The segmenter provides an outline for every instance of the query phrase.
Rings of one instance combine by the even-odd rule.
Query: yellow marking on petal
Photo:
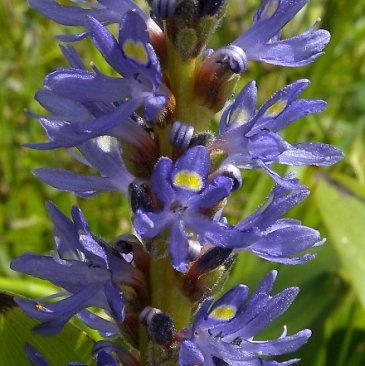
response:
[[[143,43],[139,41],[137,42],[131,39],[127,39],[124,43],[122,48],[124,53],[127,57],[144,65],[148,64],[149,58],[149,57],[146,49]]]
[[[264,114],[264,117],[275,117],[279,115],[285,108],[287,105],[287,101],[285,100],[279,100],[267,109]]]
[[[230,120],[238,121],[237,122],[237,124],[241,125],[249,121],[249,112],[247,109],[243,108],[244,109],[236,108],[230,115]]]
[[[229,321],[230,320],[236,315],[237,309],[237,308],[231,305],[221,305],[213,310],[209,315],[209,318],[213,318],[219,320]]]
[[[180,170],[175,176],[173,180],[173,184],[178,187],[194,191],[198,191],[202,189],[203,187],[203,180],[201,176],[197,173],[193,171],[184,170]]]
[[[269,2],[263,10],[261,16],[263,19],[267,19],[271,17],[276,11],[279,5],[280,1],[281,0],[273,0]]]

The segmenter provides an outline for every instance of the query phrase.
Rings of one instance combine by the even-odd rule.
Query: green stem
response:
[[[171,316],[174,322],[176,329],[181,329],[188,326],[190,321],[192,306],[191,302],[186,298],[182,292],[182,286],[180,274],[173,269],[171,265],[171,261],[169,257],[158,259],[153,259],[151,263],[151,277],[150,281],[151,291],[151,302],[153,307],[157,308]]]
[[[194,91],[195,76],[196,68],[199,63],[199,58],[194,58],[186,60],[183,60],[177,52],[171,42],[168,46],[168,73],[171,89],[176,101],[176,107],[174,115],[175,120],[176,120],[193,125],[197,131],[201,131],[207,129],[209,122],[213,115],[213,113],[203,106],[199,104]]]
[[[172,157],[172,146],[170,142],[169,137],[171,129],[171,125],[165,127],[158,130],[159,151],[160,156]]]

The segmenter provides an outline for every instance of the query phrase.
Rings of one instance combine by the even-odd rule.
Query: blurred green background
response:
[[[329,106],[323,113],[298,121],[284,132],[289,142],[318,141],[334,144],[345,152],[345,159],[332,168],[309,168],[297,169],[298,175],[312,190],[311,197],[291,212],[291,216],[300,219],[307,225],[317,228],[327,240],[325,245],[315,249],[318,258],[302,266],[282,266],[270,264],[245,253],[240,257],[227,284],[227,288],[242,282],[254,287],[264,273],[273,268],[280,270],[276,290],[291,286],[300,286],[301,291],[294,305],[262,336],[279,336],[283,324],[288,324],[289,335],[307,326],[313,330],[311,342],[295,355],[303,359],[301,366],[365,366],[365,72],[365,0],[311,0],[309,5],[283,30],[286,35],[297,34],[312,25],[318,16],[322,18],[321,27],[331,31],[332,39],[323,56],[309,66],[292,69],[252,63],[242,78],[241,85],[252,79],[257,80],[261,102],[286,84],[301,78],[309,78],[312,84],[305,93],[305,97],[325,99]],[[31,173],[32,169],[45,166],[52,167],[80,169],[64,150],[41,152],[23,148],[21,144],[45,140],[37,121],[26,116],[24,109],[42,112],[33,98],[35,90],[41,87],[44,76],[65,63],[54,36],[71,31],[53,23],[29,8],[24,0],[2,0],[0,4],[0,109],[2,113],[0,127],[0,290],[35,297],[53,292],[49,284],[20,276],[9,269],[10,260],[25,251],[47,252],[53,245],[52,228],[45,211],[44,201],[51,198],[67,215],[73,203],[80,205],[87,217],[93,231],[106,239],[110,239],[130,229],[130,216],[125,198],[115,193],[108,193],[89,199],[78,199],[67,193],[57,191],[40,183]],[[231,199],[226,211],[232,222],[244,217],[259,205],[272,186],[272,182],[262,172],[246,172],[244,188]],[[227,14],[211,43],[215,47],[228,43],[248,27],[260,0],[230,0]],[[98,54],[86,41],[75,45],[87,61],[95,61],[99,68],[108,70]]]

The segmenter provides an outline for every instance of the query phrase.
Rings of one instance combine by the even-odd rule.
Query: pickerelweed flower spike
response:
[[[272,164],[328,166],[342,159],[342,153],[334,147],[320,143],[288,143],[278,133],[285,127],[303,117],[322,111],[327,104],[320,100],[299,98],[310,81],[301,79],[280,89],[258,108],[256,82],[250,81],[227,106],[237,83],[252,60],[285,66],[300,66],[308,64],[321,55],[329,39],[329,33],[314,26],[302,34],[281,40],[281,30],[306,4],[308,0],[263,0],[250,28],[230,44],[215,51],[204,49],[225,12],[228,0],[147,0],[151,12],[148,16],[132,0],[72,0],[72,5],[59,0],[29,0],[30,5],[58,23],[82,27],[81,33],[57,37],[67,42],[89,38],[104,60],[112,69],[112,75],[105,75],[94,63],[87,67],[71,44],[61,45],[61,49],[70,66],[57,69],[46,77],[35,98],[45,110],[44,114],[28,113],[38,119],[46,134],[48,141],[26,145],[41,150],[65,148],[75,160],[97,173],[79,173],[58,168],[37,168],[33,173],[50,186],[84,197],[115,190],[128,196],[136,236],[128,233],[106,242],[91,231],[81,210],[74,205],[69,219],[49,201],[47,207],[54,229],[55,251],[50,255],[25,253],[11,262],[13,270],[47,280],[62,289],[41,299],[30,300],[17,296],[14,300],[26,314],[40,322],[33,330],[44,335],[56,335],[74,315],[87,327],[96,330],[99,335],[94,341],[92,355],[97,366],[143,366],[147,365],[214,366],[283,366],[298,363],[297,357],[283,362],[272,359],[293,352],[306,343],[312,333],[307,329],[288,337],[285,329],[278,339],[264,341],[255,339],[273,321],[287,310],[297,295],[299,288],[291,287],[270,296],[277,272],[267,273],[249,299],[247,285],[238,285],[214,301],[242,249],[268,261],[287,264],[302,264],[316,255],[304,252],[323,243],[318,231],[303,225],[299,220],[282,217],[309,195],[309,190],[291,174],[282,177],[272,168]],[[275,180],[275,185],[261,206],[245,218],[231,223],[232,217],[224,217],[224,209],[231,194],[246,186],[242,169],[261,169]],[[44,357],[33,346],[26,344],[26,355],[33,366],[48,366],[49,353]],[[209,131],[210,120],[222,109],[218,132]],[[66,366],[84,366],[75,360]],[[114,27],[110,24],[120,24],[117,36]]]
[[[235,287],[213,303],[213,298],[206,299],[196,314],[192,326],[180,332],[181,344],[179,356],[179,366],[186,366],[244,365],[249,366],[264,365],[268,366],[281,365],[289,365],[300,361],[295,359],[281,363],[268,359],[267,357],[282,355],[293,352],[307,342],[312,332],[307,329],[299,332],[292,336],[286,336],[286,329],[278,339],[270,341],[257,341],[252,338],[268,326],[272,321],[285,312],[294,300],[298,292],[297,288],[293,287],[285,290],[272,297],[270,293],[277,273],[273,271],[264,277],[252,295],[250,300],[246,300],[248,293],[248,287],[241,285]]]

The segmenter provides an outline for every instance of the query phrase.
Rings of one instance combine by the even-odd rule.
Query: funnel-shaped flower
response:
[[[302,8],[309,0],[264,0],[254,17],[252,26],[234,41],[229,47],[239,47],[245,54],[247,60],[262,61],[271,64],[294,67],[306,65],[312,62],[323,53],[323,50],[331,38],[328,31],[321,29],[317,30],[317,21],[310,29],[299,35],[285,39],[281,39],[281,33],[282,29]],[[210,57],[215,57],[213,53]],[[216,52],[222,52],[221,49]]]
[[[290,336],[286,336],[286,329],[278,339],[265,341],[257,341],[253,339],[256,334],[263,330],[275,319],[285,312],[294,300],[298,292],[298,288],[288,288],[274,296],[270,295],[277,272],[273,271],[264,277],[249,300],[247,300],[248,288],[243,285],[237,286],[213,303],[213,298],[206,299],[195,316],[192,326],[181,333],[182,339],[179,357],[179,366],[190,366],[239,365],[252,366],[263,365],[267,366],[288,365],[298,362],[298,358],[281,363],[268,359],[268,357],[282,355],[293,352],[305,344],[311,335],[311,331],[307,329]]]
[[[36,300],[16,299],[18,305],[25,311],[27,315],[43,322],[34,329],[41,334],[53,334],[59,331],[70,318],[88,307],[95,306],[105,310],[118,324],[124,321],[124,297],[119,288],[120,283],[141,289],[144,283],[144,275],[130,264],[125,258],[91,233],[83,215],[78,207],[74,207],[72,211],[73,221],[64,216],[53,204],[48,203],[48,210],[54,225],[54,234],[57,253],[50,256],[43,256],[30,253],[26,253],[12,261],[11,269],[47,280],[65,289],[65,292],[59,293],[44,299]],[[61,301],[53,302],[48,301],[60,297]]]
[[[277,163],[289,165],[308,165],[325,166],[333,164],[340,160],[343,156],[341,151],[329,145],[321,143],[306,143],[290,144],[277,133],[290,124],[303,117],[319,112],[325,108],[326,103],[320,100],[304,99],[297,99],[298,95],[309,85],[309,81],[304,79],[295,82],[278,91],[257,110],[256,106],[257,100],[257,90],[254,82],[248,83],[238,95],[234,102],[225,109],[220,122],[220,131],[217,139],[210,147],[221,149],[229,155],[224,163],[232,164],[245,169],[251,169],[257,167],[263,168],[277,183],[290,188],[297,188],[281,177],[268,166],[273,163]]]
[[[136,12],[128,12],[122,19],[120,24],[119,41],[117,41],[105,27],[95,19],[90,17],[87,20],[87,26],[95,45],[108,63],[123,77],[112,77],[104,75],[94,67],[94,72],[87,71],[81,63],[75,60],[77,55],[68,48],[65,52],[71,62],[72,68],[65,68],[59,69],[47,76],[44,83],[45,91],[38,93],[37,97],[42,105],[51,112],[51,116],[41,116],[41,122],[50,140],[49,143],[28,145],[35,148],[51,148],[76,146],[96,136],[119,134],[115,129],[123,124],[139,107],[144,107],[144,118],[148,121],[153,121],[156,116],[167,101],[168,90],[162,82],[162,78],[159,61],[150,43],[145,22]],[[68,107],[63,113],[60,107],[63,102]]]
[[[197,146],[189,149],[174,163],[168,158],[161,158],[156,165],[152,175],[152,190],[162,207],[155,209],[148,205],[137,207],[134,218],[134,225],[137,232],[143,239],[152,239],[168,230],[169,250],[174,268],[184,272],[188,269],[189,259],[189,239],[197,239],[202,245],[209,244],[220,247],[238,250],[247,250],[268,260],[295,264],[311,259],[313,255],[307,255],[302,258],[295,258],[294,255],[320,243],[320,237],[318,231],[304,226],[296,220],[280,219],[281,215],[300,202],[308,195],[308,190],[302,188],[296,191],[277,186],[270,195],[264,205],[245,220],[233,227],[220,219],[221,211],[217,206],[232,192],[233,180],[229,177],[218,175],[213,178],[209,177],[210,163],[208,149],[202,146]],[[290,179],[291,186],[298,186],[297,180]]]

